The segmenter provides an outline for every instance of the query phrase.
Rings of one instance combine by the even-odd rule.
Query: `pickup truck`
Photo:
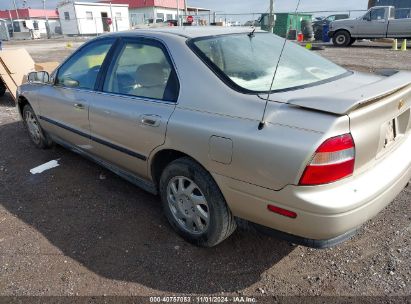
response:
[[[396,13],[394,6],[376,6],[367,11],[365,15],[357,19],[340,20],[332,22],[330,25],[329,37],[332,38],[334,46],[344,47],[350,46],[358,39],[389,38],[411,38],[411,18],[395,19]]]

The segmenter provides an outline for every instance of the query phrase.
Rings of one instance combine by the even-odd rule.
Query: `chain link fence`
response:
[[[54,38],[65,36],[95,36],[110,32],[124,31],[135,28],[142,28],[157,27],[174,26],[178,24],[178,20],[172,19],[176,15],[164,15],[160,18],[152,17],[148,19],[146,14],[140,14],[131,12],[129,16],[120,17],[116,16],[112,18],[108,17],[70,18],[65,18],[65,16],[61,16],[60,20],[25,20],[18,20],[11,22],[7,21],[8,32],[11,39],[31,39]],[[201,12],[197,14],[180,14],[180,25],[207,26],[211,25],[222,26],[238,26],[251,27],[249,26],[261,27],[261,22],[266,15],[267,17],[267,12],[233,13],[217,11],[215,12]],[[350,10],[348,11],[319,11],[299,12],[299,14],[305,14],[310,16],[313,21],[320,17],[325,17],[336,14],[345,14],[352,18],[358,17],[364,14],[367,10]],[[187,21],[189,16],[193,18],[193,22],[189,24]]]

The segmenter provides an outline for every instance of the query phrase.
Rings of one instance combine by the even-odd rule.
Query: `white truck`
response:
[[[351,46],[357,39],[393,38],[400,38],[411,39],[411,18],[395,19],[395,7],[391,6],[376,6],[367,11],[365,15],[357,19],[338,20],[331,23],[328,36],[333,39],[333,45],[341,47]]]

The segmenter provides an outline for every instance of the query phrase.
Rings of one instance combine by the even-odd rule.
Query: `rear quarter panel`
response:
[[[227,86],[187,47],[185,39],[165,39],[175,63],[180,81],[180,94],[178,104],[168,123],[165,145],[151,152],[149,164],[156,153],[164,149],[173,149],[191,156],[211,172],[271,189],[278,190],[289,184],[297,184],[306,165],[319,145],[327,138],[349,132],[349,121],[347,116],[338,116],[299,108],[282,103],[269,102],[266,119],[267,123],[265,128],[257,130],[264,111],[265,101],[257,96],[238,93]],[[231,155],[225,155],[224,159],[231,159],[229,163],[214,160],[210,153],[210,141],[213,136],[229,140],[232,147]]]

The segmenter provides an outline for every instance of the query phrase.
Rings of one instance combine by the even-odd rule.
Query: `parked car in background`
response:
[[[261,25],[260,21],[258,20],[250,20],[246,22],[245,21],[244,26],[253,27],[260,27]]]
[[[29,75],[30,82],[18,88],[18,108],[33,144],[39,148],[47,148],[54,142],[91,159],[146,190],[161,197],[165,214],[171,226],[185,239],[197,245],[209,247],[217,245],[232,234],[236,227],[235,216],[274,230],[292,242],[314,247],[328,247],[351,237],[357,228],[388,205],[411,180],[411,72],[393,72],[387,76],[351,72],[292,42],[284,44],[284,40],[274,34],[247,28],[198,27],[178,28],[174,27],[107,34],[85,43],[52,73],[38,72]],[[273,85],[272,80],[277,67],[279,71]]]
[[[335,46],[350,46],[358,39],[390,38],[411,38],[411,19],[407,18],[395,19],[396,11],[394,7],[390,6],[378,6],[370,9],[364,16],[357,19],[341,20],[335,21],[330,24],[329,37],[332,38]]]
[[[313,27],[314,35],[315,40],[322,40],[323,36],[323,26],[328,25],[332,22],[338,20],[348,19],[349,18],[349,14],[335,14],[327,17],[316,20],[312,23]]]

